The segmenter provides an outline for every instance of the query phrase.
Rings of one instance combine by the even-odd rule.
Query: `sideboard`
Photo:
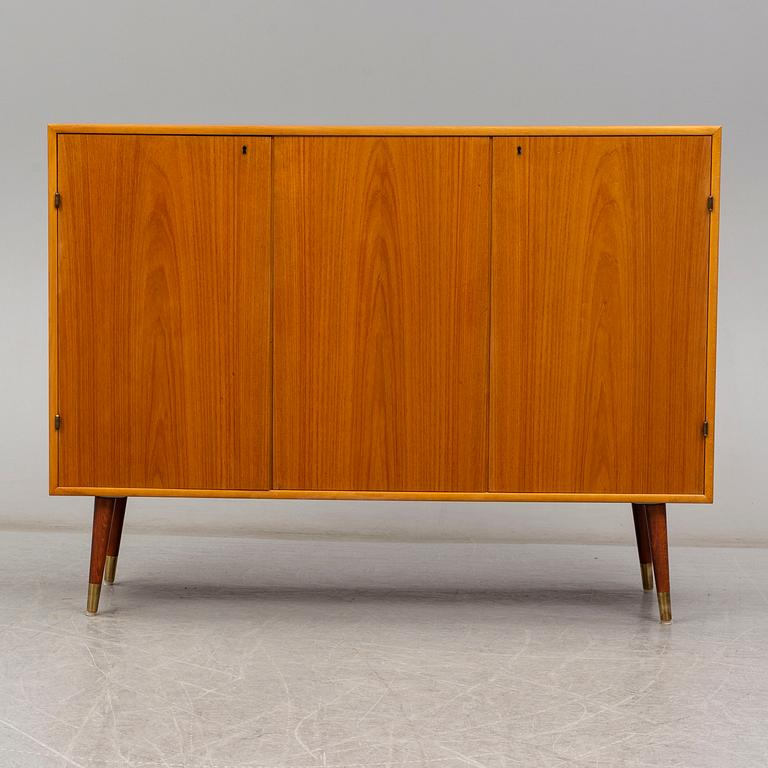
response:
[[[661,622],[671,622],[666,503],[713,501],[717,263],[721,129],[717,127],[377,127],[49,125],[50,494],[95,496],[87,611],[96,614],[102,582],[113,583],[128,496],[631,502],[644,589],[657,588]]]

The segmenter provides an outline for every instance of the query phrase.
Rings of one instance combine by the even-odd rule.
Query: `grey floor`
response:
[[[502,766],[663,766],[717,768],[768,766],[768,551],[757,549],[672,549],[673,626],[659,626],[654,595],[643,593],[633,547],[349,542],[141,536],[126,534],[115,588],[105,588],[99,617],[84,616],[87,536],[75,534],[0,532],[0,767],[5,768],[131,766],[138,768],[355,768],[407,766],[498,768]]]

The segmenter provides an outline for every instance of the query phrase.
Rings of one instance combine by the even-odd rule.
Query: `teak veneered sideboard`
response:
[[[50,493],[95,496],[87,610],[96,613],[102,581],[113,582],[127,496],[464,500],[612,501],[632,503],[644,588],[656,585],[662,622],[671,621],[665,504],[712,501],[720,129],[716,127],[459,128],[53,125],[49,127]]]

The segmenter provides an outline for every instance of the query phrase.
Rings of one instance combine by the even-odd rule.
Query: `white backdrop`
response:
[[[85,527],[90,521],[90,500],[47,497],[46,122],[113,122],[283,124],[724,124],[715,487],[715,506],[680,505],[670,508],[671,542],[768,544],[768,516],[760,488],[768,473],[768,301],[767,204],[768,6],[763,2],[581,0],[577,2],[402,1],[209,2],[157,0],[125,3],[4,1],[0,9],[0,527]],[[127,531],[163,529],[185,532],[333,535],[436,539],[505,539],[563,541],[632,541],[631,517],[626,505],[543,505],[140,500],[130,501]]]

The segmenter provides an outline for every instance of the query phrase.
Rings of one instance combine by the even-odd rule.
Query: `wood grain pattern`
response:
[[[711,502],[713,496],[716,316],[718,237],[720,202],[719,188],[721,130],[715,126],[584,126],[495,127],[427,126],[408,127],[386,126],[215,126],[103,125],[50,125],[48,131],[49,195],[49,353],[51,377],[49,390],[50,428],[49,438],[50,458],[49,480],[51,493],[58,495],[75,495],[115,496],[120,495],[267,498],[377,499],[532,501],[629,501],[646,504],[670,502]],[[653,141],[661,137],[684,142],[704,140],[710,142],[709,192],[714,196],[715,208],[708,220],[708,276],[706,322],[705,414],[709,422],[709,438],[703,441],[703,485],[687,486],[685,490],[667,484],[667,480],[676,480],[670,472],[676,460],[674,450],[685,453],[686,440],[677,442],[674,425],[667,427],[667,436],[674,444],[665,453],[648,447],[645,454],[654,453],[657,463],[648,465],[649,476],[665,465],[667,474],[662,485],[646,485],[643,491],[610,483],[601,484],[599,490],[584,490],[584,486],[565,490],[509,490],[508,486],[488,492],[482,490],[392,490],[284,488],[270,489],[270,429],[262,429],[261,423],[270,424],[269,402],[271,379],[269,364],[271,353],[269,341],[270,312],[269,281],[269,150],[270,136],[313,136],[397,137],[463,137],[512,137],[493,139],[498,151],[503,142],[510,141],[510,155],[520,145],[526,145],[525,158],[531,158],[526,142],[551,141],[540,137],[580,137],[587,141],[624,140],[634,142],[641,137]],[[119,227],[136,233],[137,226],[130,226],[129,216],[142,214],[129,200],[132,194],[146,186],[147,180],[135,179],[132,174],[139,166],[135,161],[138,150],[132,142],[145,140],[179,142],[183,136],[185,141],[228,141],[228,149],[220,151],[219,160],[226,153],[234,156],[230,180],[232,209],[231,213],[232,263],[225,262],[224,270],[233,273],[230,282],[217,269],[217,280],[230,286],[226,304],[218,304],[221,318],[231,308],[232,348],[216,354],[230,354],[234,365],[239,365],[240,375],[233,375],[230,388],[222,384],[222,395],[226,402],[235,404],[224,419],[231,427],[228,448],[230,454],[226,461],[231,469],[229,476],[209,481],[216,472],[191,466],[191,474],[198,474],[198,479],[190,478],[190,471],[181,471],[152,468],[150,464],[165,468],[160,452],[184,453],[179,463],[187,460],[185,440],[191,441],[192,452],[203,462],[201,445],[206,441],[206,451],[211,443],[193,434],[182,436],[182,428],[192,434],[196,428],[190,424],[199,413],[212,414],[216,411],[207,404],[196,410],[185,397],[166,409],[167,414],[173,412],[174,422],[184,421],[184,428],[168,427],[169,422],[156,419],[156,435],[165,435],[165,440],[155,439],[156,450],[151,458],[142,443],[142,425],[136,423],[134,414],[125,417],[119,406],[130,405],[130,400],[156,394],[151,384],[126,378],[117,364],[131,345],[109,351],[99,348],[99,341],[108,337],[118,326],[133,332],[137,329],[137,316],[127,320],[119,312],[134,302],[135,295],[120,295],[120,291],[132,292],[147,275],[146,270],[137,277],[133,272],[129,254],[118,259],[103,246],[109,243],[108,229],[112,228],[115,243],[121,232]],[[190,192],[180,189],[179,180],[209,179],[211,174],[200,165],[196,175],[191,167],[175,175],[163,163],[149,152],[149,165],[154,164],[155,179],[166,174],[165,189],[176,189],[169,204],[170,218],[177,215],[176,228],[192,227],[195,234],[186,233],[189,239],[211,233],[218,224],[209,216],[199,215],[213,199],[218,200],[228,183],[214,183],[215,191],[204,183]],[[651,430],[650,418],[665,417],[664,411],[677,408],[669,393],[687,376],[693,376],[685,359],[679,359],[653,369],[653,379],[646,388],[651,407],[646,409],[649,414],[641,428]],[[92,207],[91,213],[82,209],[75,215],[82,216],[78,253],[62,254],[71,261],[63,264],[62,281],[59,280],[59,218],[64,227],[71,223],[70,203],[77,202],[78,195]],[[670,297],[677,288],[668,287],[661,293],[660,312],[669,324],[661,337],[662,342],[678,331],[694,336],[698,332],[691,326],[685,327],[686,320]],[[607,461],[608,452],[618,443],[602,421],[581,437],[582,441],[590,440],[590,451],[599,458],[585,463],[592,469]],[[653,226],[671,229],[657,210],[669,184],[658,195],[658,189],[636,184],[633,176],[631,194],[623,190],[626,199],[641,199],[643,189],[652,193],[645,198],[646,208],[641,207],[639,215],[653,217]],[[116,155],[99,161],[88,149],[88,142],[126,140],[134,156],[122,160],[121,175],[116,166]],[[521,244],[529,241],[528,218],[511,204],[508,208],[511,223],[518,220],[523,224],[523,231],[511,226],[506,231],[508,248],[513,252],[522,253]],[[161,380],[170,380],[170,367],[178,374],[180,358],[185,366],[196,356],[189,354],[189,345],[184,344],[172,351],[171,359],[164,372],[160,371],[162,355],[155,356],[154,370]],[[102,265],[113,271],[130,264],[127,275],[120,273],[121,288],[111,287],[105,295],[87,297],[87,288],[103,288],[99,281],[108,279],[95,268]],[[185,300],[163,307],[163,301],[157,301],[156,317],[176,317],[182,307],[185,321],[187,312],[203,317],[194,307],[194,301]],[[70,357],[59,367],[59,348],[66,349],[85,340],[90,340],[89,358],[73,363]],[[61,299],[72,296],[82,301],[75,321],[69,320],[67,329],[58,322]],[[522,176],[513,172],[504,179],[507,189],[528,197],[528,171]],[[646,159],[666,173],[670,167],[679,176],[681,172],[674,156],[653,153]],[[577,213],[570,210],[562,195],[559,202],[563,233],[574,233],[574,219]],[[68,156],[69,169],[79,171],[58,185],[58,144]],[[598,240],[608,240],[601,231],[611,229],[611,217],[621,219],[621,206],[607,206],[612,213],[603,217],[601,227],[594,227]],[[65,190],[60,214],[53,206],[53,192],[67,184],[77,189],[74,196]],[[533,274],[520,270],[516,276],[507,272],[507,277],[528,291]],[[66,468],[64,458],[59,472],[60,457],[72,455],[68,448],[79,444],[84,448],[83,454]],[[114,387],[121,400],[114,405],[111,417],[105,421],[103,406],[112,397],[108,387]],[[96,429],[97,422],[122,435],[123,439],[111,448],[106,433]],[[90,231],[95,212],[104,213],[107,222],[101,234]],[[493,371],[502,370],[520,350],[513,348],[507,359],[494,359]],[[95,474],[101,467],[113,471],[118,464],[124,468],[133,462],[133,469],[108,476]],[[639,295],[638,312],[648,312],[651,305],[648,290]],[[196,391],[197,383],[191,381],[176,388],[186,396]],[[504,277],[505,265],[494,250],[494,281],[499,269]],[[200,330],[210,338],[210,329],[216,323],[209,317],[203,319]],[[510,316],[525,322],[527,309],[516,310],[509,305]],[[62,411],[62,432],[54,431],[53,415]],[[209,421],[204,420],[203,428],[208,429],[212,424],[217,435],[221,436],[215,416],[211,415]],[[598,408],[598,413],[611,414],[617,398]],[[242,164],[241,148],[244,143],[249,145],[248,157],[254,163]],[[616,318],[615,306],[609,300],[606,304],[606,319]],[[254,357],[259,359],[266,344],[266,365],[250,365]],[[667,394],[660,397],[650,392],[651,388],[668,386]],[[638,354],[650,358],[662,354],[658,347]],[[493,194],[498,195],[500,170],[497,164]],[[190,199],[199,195],[201,188],[203,198],[197,206],[189,204]],[[663,265],[653,262],[655,276],[664,274]],[[78,369],[76,383],[72,383],[68,366]],[[73,411],[69,404],[80,396],[79,413]],[[212,377],[212,366],[198,374],[204,379]],[[596,474],[621,474],[615,466]],[[674,202],[677,212],[686,198],[686,193]],[[194,224],[181,223],[187,213],[196,220]],[[144,465],[144,478],[135,471],[136,463]],[[640,381],[635,399],[640,401],[644,384]],[[633,174],[638,175],[637,164],[626,165]],[[241,270],[246,278],[240,282],[233,275]],[[267,330],[266,338],[258,333],[262,322]],[[258,348],[255,355],[243,354],[249,347]],[[609,435],[607,447],[598,445],[605,435]],[[665,436],[650,436],[661,446]],[[83,435],[82,443],[72,433],[79,429]],[[646,275],[637,271],[632,278],[644,279]],[[262,143],[260,148],[251,149],[251,141]],[[161,393],[161,398],[168,398],[169,385]],[[698,437],[701,420],[698,416],[695,427]],[[500,430],[502,426],[494,419],[491,426]],[[610,386],[599,391],[616,394]],[[651,238],[646,232],[641,235],[644,243]],[[81,265],[70,258],[86,258]],[[88,327],[95,317],[99,320],[95,327]],[[148,410],[154,413],[154,404],[149,400]],[[666,242],[681,240],[674,234]],[[64,398],[63,408],[59,396],[60,387]],[[227,218],[214,212],[220,222]],[[139,254],[139,249],[131,245],[133,254]],[[626,361],[626,354],[620,354],[617,359]],[[547,351],[541,345],[537,348],[542,354]],[[613,373],[604,380],[611,384]],[[246,424],[237,422],[239,413]],[[617,342],[628,344],[625,336]],[[623,238],[630,243],[632,233]],[[568,439],[575,443],[578,439],[571,435]],[[82,168],[79,163],[83,158],[87,161]],[[607,286],[608,282],[601,280],[598,285]],[[80,285],[72,294],[74,282]],[[689,470],[680,467],[681,476]],[[213,453],[222,452],[219,444]],[[491,452],[498,448],[492,441]],[[515,268],[514,261],[505,268]],[[135,378],[142,381],[141,371]],[[613,192],[616,185],[607,184]],[[208,254],[218,258],[212,249]],[[560,296],[572,293],[562,290]],[[496,311],[504,312],[496,303]],[[77,424],[81,415],[85,422]],[[604,163],[610,172],[611,163]],[[494,376],[493,381],[504,389]],[[262,265],[266,263],[266,278]],[[502,463],[508,465],[508,455]],[[260,211],[265,217],[263,226]],[[88,134],[77,137],[73,133]],[[613,425],[612,417],[606,423]],[[493,465],[490,470],[493,483]],[[75,140],[84,144],[71,144]],[[154,480],[146,481],[153,474]]]
[[[67,135],[59,136],[59,189],[62,195],[58,238],[59,404],[61,415],[59,484],[64,485],[164,487],[219,489],[268,485],[267,426],[269,390],[260,391],[251,369],[269,367],[268,270],[264,273],[269,222],[269,207],[252,210],[248,233],[251,243],[235,248],[235,197],[241,190],[253,194],[258,172],[235,172],[235,138]],[[252,155],[262,172],[269,167],[267,139]],[[260,260],[260,268],[237,271],[250,256]],[[244,295],[253,295],[248,312],[240,311]],[[254,343],[257,323],[262,322],[262,343]]]
[[[706,204],[710,186],[711,141],[709,137],[642,137],[494,139],[490,490],[519,492],[704,494],[705,490],[703,422],[705,411],[709,220]]]
[[[234,140],[235,166],[235,250],[233,326],[232,351],[235,369],[232,412],[233,462],[239,488],[264,489],[271,487],[272,385],[271,275],[272,271],[271,234],[271,138],[249,138]]]
[[[488,139],[370,138],[275,138],[274,143],[274,258],[275,262],[274,391],[274,488],[407,491],[481,491],[487,487],[487,356],[489,285],[489,143]]]

